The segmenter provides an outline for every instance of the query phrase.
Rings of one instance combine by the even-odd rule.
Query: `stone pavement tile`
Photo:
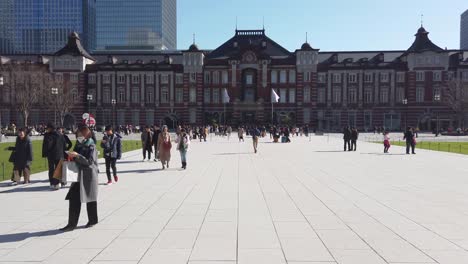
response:
[[[190,254],[191,250],[179,249],[158,249],[152,248],[146,253],[140,261],[139,264],[153,264],[157,263],[166,264],[187,264]]]
[[[285,264],[287,263],[284,256],[283,252],[279,249],[239,249],[238,256],[238,264],[257,264],[261,263],[276,264]]]
[[[368,245],[358,236],[353,231],[349,230],[316,230],[320,238],[324,243],[327,248],[332,249],[370,249]]]
[[[4,256],[0,257],[0,261],[44,261],[45,259],[59,250],[65,245],[71,241],[68,239],[51,239],[47,240],[47,243],[38,239],[35,239],[15,250]]]
[[[6,255],[14,250],[15,249],[0,249],[0,257]]]
[[[95,258],[95,260],[122,261],[127,261],[140,260],[140,259],[150,246],[154,239],[140,238],[136,239],[122,238],[117,238]]]
[[[320,239],[316,238],[281,238],[281,245],[284,251],[287,261],[334,261],[334,260]]]
[[[122,230],[126,229],[136,220],[137,216],[128,215],[120,217],[113,217],[112,215],[108,217],[103,221],[99,222],[99,224],[94,227],[94,229],[101,230]]]
[[[468,263],[468,252],[464,250],[436,250],[438,251],[432,250],[425,250],[426,253],[433,258],[440,264],[464,264]]]
[[[233,222],[237,221],[237,210],[236,208],[230,209],[211,209],[211,205],[206,216],[205,221],[210,222]]]
[[[189,261],[188,264],[236,264],[236,261]]]
[[[318,236],[307,222],[275,222],[275,225],[277,233],[280,238],[280,239],[285,238],[301,238],[305,237],[310,238],[318,238]]]
[[[178,230],[164,229],[160,234],[152,246],[152,248],[163,249],[192,249],[196,238],[198,233],[198,229],[180,229]]]
[[[89,264],[112,264],[110,263],[115,264],[113,263],[118,264],[138,264],[138,261],[120,261],[116,262],[106,261],[91,261],[93,262],[89,262]]]
[[[119,237],[126,238],[152,238],[157,237],[158,233],[159,234],[166,224],[166,222],[156,221],[136,221],[133,223],[119,235]]]
[[[332,254],[338,263],[343,264],[383,264],[388,263],[373,251],[369,249],[365,250],[359,250],[337,249],[331,249]]]
[[[405,239],[420,249],[426,250],[460,250],[461,248],[455,244],[437,235],[432,232],[426,230],[424,231],[408,231],[401,234]]]
[[[169,222],[166,227],[168,229],[199,229],[201,226],[205,216],[203,215],[175,215]]]
[[[176,211],[176,210],[161,209],[156,207],[152,207],[147,211],[143,214],[138,217],[138,221],[157,221],[166,222],[173,216]]]
[[[432,262],[433,260],[421,251],[407,242],[398,238],[393,240],[382,240],[368,241],[369,245],[380,255],[389,262]]]
[[[46,259],[43,263],[46,264],[61,264],[65,262],[68,264],[85,264],[90,262],[100,251],[100,249],[59,249],[56,253]]]
[[[203,204],[193,204],[185,202],[184,202],[177,211],[176,214],[176,216],[198,216],[202,215],[203,216],[205,215],[208,208],[209,203]]]
[[[85,232],[77,238],[65,246],[65,248],[70,249],[76,248],[83,249],[103,249],[109,245],[119,234],[122,231],[118,230],[100,230],[97,229],[93,230],[88,230],[91,232]]]
[[[237,244],[236,237],[222,234],[217,235],[201,235],[197,238],[190,260],[225,260],[236,261],[236,248]]]
[[[345,225],[343,221],[338,218],[337,216],[331,215],[306,215],[306,217],[308,221],[315,230],[348,230],[349,228]]]
[[[280,244],[276,233],[274,228],[245,228],[239,227],[238,238],[238,245],[239,249],[269,249],[280,248]]]

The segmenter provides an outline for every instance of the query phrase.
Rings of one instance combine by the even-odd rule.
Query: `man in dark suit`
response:
[[[54,172],[60,160],[64,159],[64,152],[66,148],[65,144],[65,140],[63,136],[55,130],[55,126],[50,123],[46,127],[47,131],[44,135],[42,150],[42,157],[47,158],[48,162],[48,174],[49,178],[50,188],[57,190],[61,188],[59,180],[53,178]]]
[[[350,142],[351,138],[351,131],[349,127],[350,126],[348,126],[343,129],[344,151],[351,151],[351,146]]]
[[[410,154],[410,147],[412,152],[412,154],[416,154],[415,152],[415,148],[416,142],[414,133],[412,128],[410,127],[409,126],[404,134],[404,138],[402,139],[406,140],[406,154]]]

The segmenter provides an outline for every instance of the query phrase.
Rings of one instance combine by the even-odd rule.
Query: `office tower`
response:
[[[2,14],[0,32],[3,37],[0,41],[0,53],[25,54],[48,54],[53,53],[60,49],[67,40],[70,33],[74,31],[78,33],[83,41],[86,48],[93,48],[95,36],[94,29],[94,5],[96,0],[2,0],[0,4],[0,11]]]
[[[460,27],[461,25],[460,34],[460,49],[463,49],[468,50],[468,10],[466,10],[461,16],[461,20]]]
[[[177,21],[176,0],[99,0],[96,4],[96,28],[97,40],[96,51],[142,51],[173,50],[177,48]]]

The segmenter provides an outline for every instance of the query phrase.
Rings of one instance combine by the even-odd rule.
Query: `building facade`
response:
[[[465,11],[465,12],[461,14],[460,31],[460,49],[464,50],[468,50],[468,10]]]
[[[96,3],[96,19],[97,41],[96,50],[113,52],[118,51],[142,51],[175,50],[177,47],[177,17],[176,0],[101,0]]]
[[[416,33],[414,42],[407,50],[395,51],[357,51],[323,52],[306,43],[293,52],[289,51],[268,37],[264,30],[236,30],[233,37],[214,50],[201,50],[194,44],[182,51],[150,53],[95,53],[90,55],[80,47],[78,36],[71,36],[67,46],[53,56],[30,57],[24,56],[3,56],[0,68],[0,74],[7,76],[6,68],[12,65],[39,64],[46,68],[75,91],[76,100],[74,107],[68,114],[69,123],[80,122],[82,113],[88,110],[96,116],[98,125],[114,124],[166,124],[171,127],[177,124],[229,124],[234,126],[241,124],[287,124],[308,125],[319,130],[338,131],[345,125],[354,126],[361,130],[372,130],[375,126],[393,130],[400,130],[407,126],[418,127],[422,130],[464,127],[468,102],[468,51],[442,49],[430,41],[427,31],[421,26]],[[14,109],[14,95],[6,92],[9,85],[8,80],[3,84],[2,122],[19,120]],[[49,121],[53,110],[42,107],[37,110],[30,123]],[[272,90],[280,96],[280,102],[272,102]],[[225,90],[229,96],[229,103],[223,100]],[[87,102],[87,94],[93,98]]]
[[[95,0],[5,0],[0,2],[0,10],[2,14],[2,18],[0,18],[0,33],[2,37],[0,40],[0,53],[7,54],[52,54],[59,49],[66,43],[69,32],[77,32],[82,36],[85,48],[90,48],[94,47],[95,32],[94,29],[94,10]]]

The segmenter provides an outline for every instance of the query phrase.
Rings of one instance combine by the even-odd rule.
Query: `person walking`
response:
[[[255,153],[257,153],[258,143],[258,142],[260,135],[260,130],[256,127],[254,127],[251,132],[252,137],[253,141],[254,154]]]
[[[154,154],[154,161],[157,162],[158,160],[159,155],[158,150],[158,139],[161,132],[159,126],[155,125],[154,128],[153,138]]]
[[[30,183],[30,169],[33,159],[33,153],[32,144],[31,140],[27,134],[25,129],[19,129],[14,148],[9,146],[8,150],[14,151],[13,158],[13,171],[14,177],[13,181],[11,185],[16,185],[20,183],[20,178],[24,176],[24,184]]]
[[[177,146],[177,150],[180,152],[182,165],[182,169],[186,169],[187,165],[187,153],[189,148],[190,142],[190,137],[186,132],[186,130],[182,128],[179,135],[177,137],[176,142]]]
[[[48,172],[50,188],[56,190],[60,189],[60,181],[54,178],[53,177],[54,172],[60,160],[64,159],[64,152],[66,148],[65,143],[64,137],[55,130],[55,126],[53,124],[49,123],[46,128],[47,128],[47,132],[45,133],[42,148],[42,157],[47,158],[48,162]]]
[[[98,161],[96,145],[91,138],[92,133],[87,126],[81,126],[77,132],[77,143],[75,146],[74,151],[68,153],[69,157],[77,164],[78,170],[78,182],[73,182],[66,197],[69,202],[69,211],[68,224],[60,230],[66,232],[73,231],[77,226],[80,214],[82,203],[86,203],[88,218],[88,222],[85,227],[88,228],[92,227],[98,223],[97,205],[98,191]]]
[[[358,136],[359,134],[356,128],[353,127],[351,131],[351,150],[356,151],[357,145]]]
[[[230,140],[231,135],[232,131],[232,127],[230,126],[228,126],[226,130],[226,133],[228,141]]]
[[[410,127],[409,126],[404,134],[404,136],[403,140],[406,140],[406,154],[410,154],[410,149],[411,147],[411,152],[412,154],[416,154],[415,151],[416,142],[415,135],[412,128]]]
[[[105,127],[105,134],[101,142],[101,146],[104,152],[107,179],[108,179],[107,185],[111,185],[113,182],[111,176],[111,167],[112,171],[113,177],[116,183],[118,182],[117,168],[116,167],[117,160],[120,160],[122,154],[121,137],[118,133],[114,133],[113,127],[109,125]]]
[[[240,141],[244,142],[244,129],[243,127],[239,127],[238,132],[239,143],[240,142],[242,142]]]
[[[141,137],[142,146],[143,154],[143,159],[142,161],[144,162],[146,158],[146,153],[148,153],[148,161],[150,161],[151,160],[151,156],[153,144],[152,140],[153,136],[153,132],[151,131],[149,126],[146,126],[145,129],[146,130],[142,132]]]
[[[351,131],[349,127],[350,126],[348,126],[343,129],[344,151],[351,151],[351,147],[350,143],[351,137]]]
[[[388,153],[388,151],[390,147],[390,140],[389,133],[390,132],[386,131],[384,133],[384,153]]]
[[[172,146],[171,139],[168,129],[169,128],[165,125],[164,125],[158,139],[158,146],[159,158],[162,164],[163,171],[166,167],[169,168],[169,164],[171,157],[171,150]]]

